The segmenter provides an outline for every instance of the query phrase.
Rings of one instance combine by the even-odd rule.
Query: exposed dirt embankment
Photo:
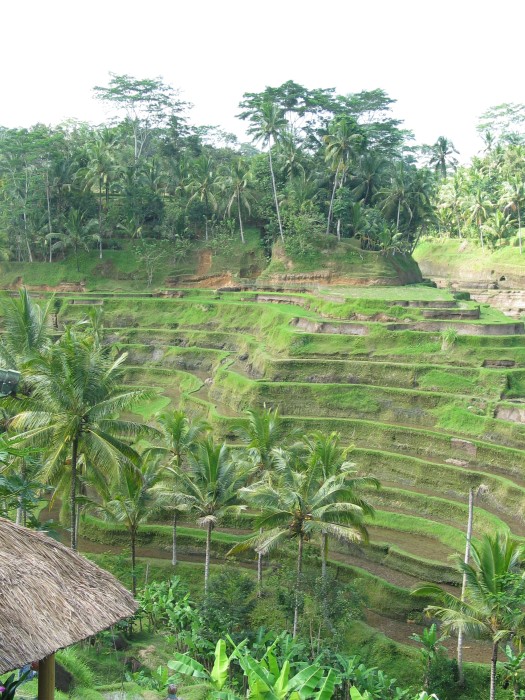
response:
[[[472,299],[493,306],[511,317],[518,318],[525,314],[525,254],[520,255],[518,248],[509,247],[495,251],[483,251],[473,243],[456,239],[436,242],[425,241],[416,249],[414,256],[424,277],[430,278],[440,287],[470,292]]]
[[[20,275],[14,282],[6,287],[5,288],[9,290],[17,290],[26,287],[29,291],[42,292],[80,293],[84,293],[86,289],[84,282],[76,283],[71,283],[63,282],[55,286],[49,285],[34,285],[24,282],[23,278]]]

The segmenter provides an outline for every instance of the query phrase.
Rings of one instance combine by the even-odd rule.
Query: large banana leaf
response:
[[[313,695],[316,687],[323,676],[323,669],[316,665],[310,665],[299,672],[289,681],[286,687],[286,692],[297,691],[301,700],[305,700]]]
[[[290,664],[287,659],[284,663],[280,673],[277,678],[274,685],[274,690],[275,694],[278,698],[282,699],[286,697],[289,676],[290,670]]]
[[[228,672],[230,660],[226,652],[226,642],[221,638],[217,643],[215,651],[215,661],[210,676],[217,690],[221,690],[228,679]]]
[[[330,700],[333,694],[335,685],[338,678],[336,672],[332,669],[330,669],[327,675],[324,679],[317,693],[313,696],[315,700]]]
[[[204,666],[186,654],[182,654],[177,652],[174,656],[174,660],[168,661],[168,667],[172,670],[183,675],[210,680],[210,676]]]

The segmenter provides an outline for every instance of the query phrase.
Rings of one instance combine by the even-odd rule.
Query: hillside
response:
[[[246,244],[242,245],[236,238],[221,238],[208,242],[202,241],[194,243],[182,251],[166,241],[147,241],[151,248],[149,264],[140,247],[120,240],[118,250],[104,250],[101,259],[96,251],[80,254],[78,262],[73,256],[64,261],[24,263],[0,262],[0,288],[11,289],[24,285],[36,291],[147,291],[186,286],[215,288],[236,286],[273,285],[292,288],[323,285],[334,286],[400,285],[422,281],[419,269],[410,256],[385,254],[374,251],[362,251],[354,241],[337,241],[332,237],[319,236],[313,240],[308,255],[286,254],[280,245],[274,245],[271,260],[267,260],[258,232],[253,229],[247,232]]]
[[[107,338],[128,353],[127,380],[134,385],[156,387],[160,397],[139,409],[141,419],[152,420],[156,412],[181,405],[210,419],[217,433],[232,441],[231,423],[250,405],[278,406],[289,424],[304,433],[316,429],[339,431],[347,444],[355,445],[351,458],[361,473],[377,475],[384,488],[377,494],[370,494],[378,513],[370,525],[371,545],[360,549],[332,545],[331,561],[368,593],[368,623],[406,644],[423,605],[408,593],[419,580],[431,580],[457,586],[459,578],[449,556],[462,551],[467,513],[466,496],[471,483],[485,483],[490,495],[476,507],[475,535],[509,528],[517,537],[524,537],[524,473],[525,416],[521,403],[525,396],[525,370],[524,327],[491,308],[456,299],[446,290],[413,286],[339,289],[337,293],[300,294],[194,289],[178,290],[176,298],[149,298],[138,294],[66,295],[60,315],[61,323],[82,317],[91,304],[103,306]],[[186,529],[186,548],[193,552],[202,546],[202,531]],[[162,535],[155,529],[155,543],[169,549],[169,529]],[[467,658],[483,658],[483,648],[467,649]],[[90,536],[104,537],[95,527]],[[147,526],[143,536],[149,542]]]
[[[414,257],[424,277],[432,279],[438,286],[455,290],[468,290],[473,298],[482,303],[488,303],[515,317],[520,317],[525,311],[525,259],[525,255],[520,255],[518,247],[510,246],[495,250],[486,249],[484,253],[477,244],[465,240],[451,239],[444,240],[428,239],[419,244],[414,253]]]

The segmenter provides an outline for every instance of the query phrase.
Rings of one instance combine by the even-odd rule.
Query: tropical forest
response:
[[[380,89],[347,94],[290,82],[244,94],[237,109],[246,138],[192,120],[191,105],[164,80],[112,74],[92,92],[108,113],[102,125],[76,121],[0,130],[0,590],[2,606],[21,591],[22,562],[9,537],[76,564],[79,592],[93,571],[101,601],[117,588],[135,613],[117,612],[108,601],[93,613],[93,629],[73,623],[39,657],[37,620],[49,628],[69,604],[69,619],[84,615],[64,590],[23,599],[30,633],[0,631],[0,699],[51,700],[507,700],[525,698],[525,216],[525,105],[501,104],[486,111],[476,125],[484,147],[466,163],[446,135],[422,145],[392,112],[395,99]],[[42,571],[61,580],[65,571],[45,563]]]

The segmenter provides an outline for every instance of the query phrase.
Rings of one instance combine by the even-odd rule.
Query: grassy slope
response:
[[[424,275],[454,280],[467,280],[479,281],[486,280],[494,282],[498,281],[500,277],[510,275],[525,280],[525,255],[520,256],[518,248],[507,246],[499,250],[492,251],[488,249],[482,251],[480,247],[474,243],[453,239],[440,240],[432,239],[427,239],[420,242],[414,253],[414,258],[419,265]]]
[[[360,251],[353,241],[344,241],[338,244],[334,239],[321,239],[312,258],[291,260],[278,255],[268,267],[257,229],[249,229],[246,233],[246,242],[244,246],[235,240],[213,251],[202,241],[194,244],[185,258],[178,257],[172,245],[165,241],[154,241],[165,256],[156,263],[151,286],[147,285],[146,271],[133,242],[117,241],[121,249],[104,251],[101,261],[97,251],[83,252],[79,255],[78,268],[76,258],[70,255],[66,260],[51,263],[41,262],[30,263],[0,262],[0,275],[2,287],[13,285],[20,277],[26,285],[54,287],[63,283],[83,283],[88,291],[148,291],[165,288],[168,280],[179,280],[185,275],[220,275],[231,273],[234,281],[247,275],[254,276],[263,271],[261,282],[278,271],[309,272],[329,268],[335,275],[359,282],[381,278],[395,284],[405,281],[417,282],[420,277],[417,266],[411,258],[399,256],[393,258],[374,252]]]
[[[433,300],[451,299],[447,291],[414,287],[367,291],[362,297],[338,290],[343,302],[297,294],[297,304],[254,304],[234,294],[217,296],[204,290],[189,291],[184,299],[107,299],[104,304],[110,337],[130,353],[129,379],[135,383],[156,385],[165,396],[137,409],[144,418],[182,400],[209,413],[222,433],[227,435],[231,418],[217,412],[207,390],[202,394],[202,375],[213,377],[212,391],[223,391],[221,402],[286,402],[289,423],[304,429],[341,430],[344,440],[358,444],[353,459],[361,470],[374,473],[392,484],[377,496],[378,517],[371,558],[395,569],[423,576],[449,576],[450,564],[435,562],[388,543],[388,534],[413,533],[456,551],[462,549],[462,525],[465,513],[464,496],[471,478],[488,481],[493,499],[501,508],[497,516],[483,509],[477,516],[478,533],[500,527],[506,515],[521,513],[523,500],[522,476],[523,452],[497,444],[519,434],[520,426],[490,418],[490,411],[502,391],[519,398],[525,394],[524,370],[487,370],[480,367],[485,358],[512,357],[525,364],[522,336],[459,337],[445,353],[439,333],[385,331],[381,323],[368,323],[370,334],[360,337],[298,332],[288,324],[293,317],[352,319],[354,314],[398,313],[400,318],[421,319],[420,309],[393,308],[391,302],[407,298]],[[392,614],[403,619],[415,603],[402,588],[394,595],[389,582],[338,562],[340,569],[350,568],[366,590],[373,591],[373,608],[380,611],[393,606]],[[447,465],[444,460],[460,456],[450,445],[451,434],[481,435],[486,442],[472,440],[478,451],[468,466]],[[266,377],[263,382],[241,376],[234,366],[225,371],[233,352],[238,355],[247,352]],[[415,411],[428,429],[394,425],[401,409]],[[144,537],[169,548],[169,528],[150,526],[144,529]],[[192,527],[181,529],[181,544],[202,547],[202,532]],[[236,538],[228,533],[216,533],[217,554],[223,553]],[[61,319],[80,318],[87,307],[65,305]],[[387,663],[395,668],[394,656],[406,653],[386,640],[381,648],[392,651]],[[363,647],[373,646],[377,636],[362,628]],[[437,498],[430,498],[409,489],[433,489]],[[360,385],[344,383],[347,372],[355,373]],[[311,373],[332,373],[317,383],[311,383]],[[118,538],[115,529],[105,534],[112,543]],[[471,409],[484,401],[481,416]],[[100,537],[104,528],[96,526],[94,536]],[[271,374],[282,372],[286,366],[286,377]],[[498,320],[488,313],[483,320]]]

